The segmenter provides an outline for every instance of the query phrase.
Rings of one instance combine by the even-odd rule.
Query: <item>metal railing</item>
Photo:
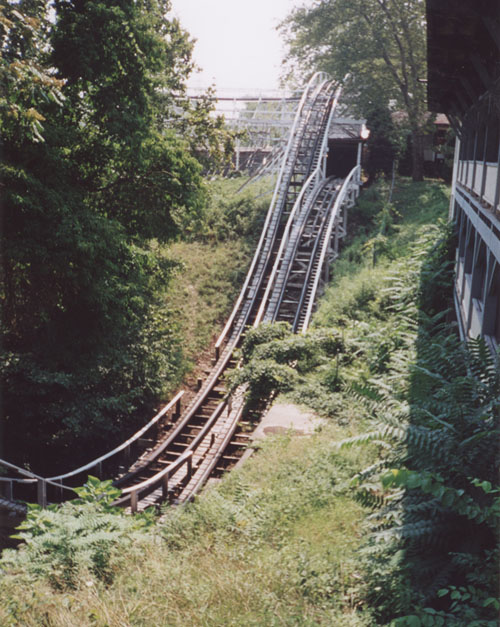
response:
[[[340,210],[352,186],[359,190],[361,172],[361,168],[358,164],[351,171],[342,184],[331,211],[319,259],[317,270],[313,279],[311,294],[302,326],[300,331],[304,334],[307,329],[311,318],[316,294],[321,276],[327,257],[332,231]]]
[[[257,265],[261,257],[263,247],[267,236],[270,223],[274,214],[279,192],[281,191],[286,168],[296,136],[297,131],[305,105],[312,90],[326,81],[327,75],[322,72],[318,72],[311,78],[306,87],[301,98],[290,133],[288,143],[285,151],[273,194],[258,244],[237,301],[226,323],[226,324],[215,345],[216,357],[217,359],[220,348],[226,339],[233,326],[235,319],[239,312],[249,286],[251,281],[254,277],[254,273]]]

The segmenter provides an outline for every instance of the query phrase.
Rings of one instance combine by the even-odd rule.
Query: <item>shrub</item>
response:
[[[21,570],[31,578],[46,579],[56,590],[76,589],[84,579],[91,585],[94,580],[108,585],[112,582],[117,564],[124,549],[136,541],[152,523],[153,519],[151,512],[132,517],[124,515],[123,511],[110,505],[120,494],[120,490],[113,487],[110,480],[102,482],[90,475],[87,484],[75,490],[80,498],[61,505],[50,505],[46,510],[37,505],[29,505],[26,518],[18,527],[18,533],[13,537],[23,541],[17,550],[6,550],[2,558],[2,567],[16,571]]]

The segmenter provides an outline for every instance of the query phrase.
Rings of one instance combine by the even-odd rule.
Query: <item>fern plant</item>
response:
[[[471,340],[467,348],[461,346],[436,308],[432,284],[440,284],[450,271],[447,248],[441,239],[425,256],[425,242],[418,242],[407,271],[401,266],[385,292],[386,306],[397,316],[396,333],[414,335],[415,346],[413,351],[395,349],[381,371],[362,384],[350,385],[349,394],[364,401],[374,427],[370,432],[344,442],[344,447],[376,440],[385,443],[386,454],[379,464],[358,474],[352,483],[360,499],[374,508],[370,519],[371,539],[365,553],[367,571],[372,584],[366,588],[368,602],[377,605],[381,622],[402,614],[410,621],[397,624],[466,624],[474,620],[490,622],[496,610],[493,601],[498,566],[491,556],[495,554],[500,507],[497,487],[498,447],[500,408],[500,388],[498,359],[491,355],[481,340]],[[383,554],[389,561],[393,555],[399,555],[400,563],[391,573],[400,583],[398,595],[377,597],[373,589]],[[478,561],[488,566],[479,583],[471,566]],[[410,582],[410,595],[404,584],[404,578]]]
[[[132,517],[125,515],[121,509],[111,506],[111,502],[119,495],[120,491],[113,487],[110,481],[102,481],[90,475],[85,485],[76,489],[80,498],[58,505],[50,505],[46,510],[35,504],[29,504],[26,518],[17,528],[18,532],[14,537],[24,542],[15,550],[4,550],[0,565],[15,572],[21,570],[34,578],[45,578],[56,590],[75,589],[84,580],[89,586],[98,581],[108,585],[113,581],[116,563],[126,546],[141,538],[144,531],[154,523],[153,512],[148,512]]]

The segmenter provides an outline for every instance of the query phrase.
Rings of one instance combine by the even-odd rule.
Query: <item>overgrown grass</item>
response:
[[[346,485],[347,479],[370,457],[367,451],[333,451],[325,434],[319,434],[311,439],[282,436],[264,444],[258,456],[240,470],[233,472],[218,488],[207,491],[194,505],[173,512],[149,534],[136,535],[134,544],[121,540],[122,553],[114,551],[106,570],[112,574],[112,583],[100,580],[82,564],[77,587],[62,588],[50,586],[52,569],[48,567],[35,578],[12,566],[2,578],[0,625],[37,625],[42,623],[64,627],[71,625],[257,625],[370,625],[369,613],[362,611],[356,591],[360,576],[355,554],[362,538],[363,507],[353,500]]]
[[[210,182],[210,200],[205,219],[198,232],[163,248],[160,253],[176,266],[164,297],[164,306],[169,315],[169,325],[173,325],[181,345],[182,357],[178,371],[169,384],[170,391],[177,385],[185,374],[194,368],[202,352],[208,349],[211,342],[221,330],[235,300],[245,275],[270,199],[270,180],[264,180],[250,185],[245,191],[235,194],[242,183],[241,179],[218,179]]]
[[[313,327],[328,327],[351,324],[359,320],[370,320],[374,317],[380,317],[380,307],[384,305],[381,290],[385,281],[390,278],[390,267],[393,262],[408,255],[410,246],[424,226],[447,220],[448,189],[442,184],[437,182],[414,183],[400,178],[395,187],[392,204],[386,204],[389,193],[388,185],[383,182],[361,194],[358,204],[349,217],[352,233],[340,257],[333,266],[333,276],[313,320]]]
[[[240,240],[227,241],[224,246],[200,242],[178,242],[169,247],[167,255],[180,263],[169,285],[166,297],[166,304],[176,321],[181,336],[186,370],[191,369],[202,351],[207,349],[213,339],[221,329],[235,299],[241,282],[249,262],[249,248]]]
[[[123,540],[100,545],[105,559],[104,578],[75,556],[77,588],[54,587],[52,565],[30,544],[4,562],[0,596],[0,624],[11,625],[257,625],[323,625],[356,626],[384,624],[419,625],[493,625],[496,603],[494,596],[496,565],[494,523],[498,520],[499,504],[494,485],[495,452],[490,443],[498,437],[498,372],[477,347],[471,361],[459,345],[451,326],[442,323],[451,285],[449,230],[438,221],[447,217],[447,198],[443,187],[435,183],[415,184],[399,181],[391,208],[384,205],[387,188],[369,189],[351,219],[359,228],[335,266],[335,277],[316,314],[314,329],[305,337],[292,336],[284,327],[269,326],[249,334],[242,351],[248,361],[239,377],[249,382],[255,398],[274,389],[328,417],[327,425],[311,438],[279,436],[265,442],[255,456],[188,507],[166,512],[164,519],[127,544]],[[40,565],[35,578],[25,566],[27,559]]]

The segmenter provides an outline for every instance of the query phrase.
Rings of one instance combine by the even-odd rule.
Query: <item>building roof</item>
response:
[[[428,71],[428,102],[430,111],[448,113],[461,118],[472,104],[477,101],[484,92],[491,90],[500,76],[500,0],[427,0],[426,6],[428,29],[427,41]]]
[[[342,140],[348,140],[359,141],[361,137],[361,133],[366,121],[365,119],[360,120],[346,117],[334,117],[330,126],[329,133],[329,139]]]

